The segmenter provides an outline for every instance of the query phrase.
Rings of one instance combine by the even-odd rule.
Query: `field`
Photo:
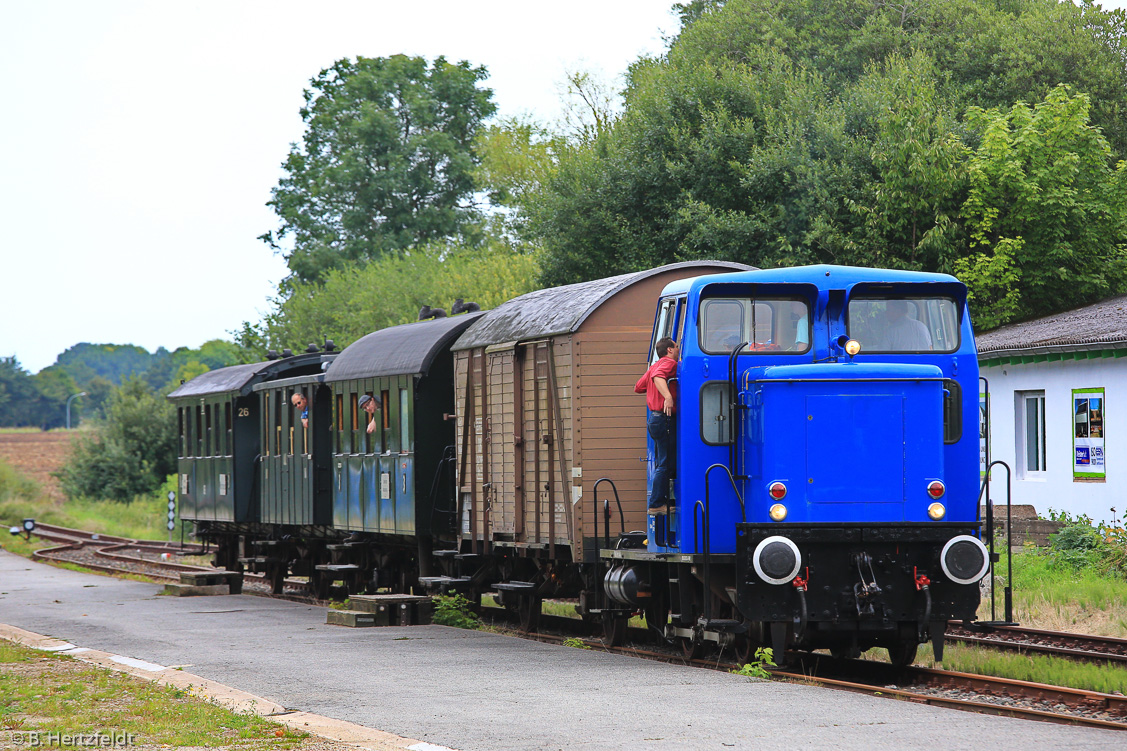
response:
[[[70,431],[60,430],[45,432],[35,429],[0,429],[0,459],[8,464],[24,476],[38,484],[54,502],[59,503],[63,500],[63,495],[52,473],[60,468],[66,459],[72,440],[79,431]]]

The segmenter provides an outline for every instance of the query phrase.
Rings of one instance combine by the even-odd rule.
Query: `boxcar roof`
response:
[[[461,315],[411,323],[379,330],[365,336],[345,348],[326,372],[325,381],[330,382],[393,375],[426,375],[436,357],[472,323],[482,317],[481,311]]]
[[[276,378],[291,370],[311,366],[334,357],[325,353],[303,353],[281,359],[226,367],[207,372],[181,385],[168,395],[169,399],[196,397],[228,392],[237,392],[245,396],[251,392],[255,384]]]
[[[591,313],[622,290],[638,282],[665,272],[683,269],[699,268],[703,272],[707,270],[747,270],[752,268],[743,264],[721,261],[693,261],[671,264],[652,269],[569,285],[535,291],[506,302],[492,310],[460,337],[451,349],[461,350],[507,342],[546,337],[576,331]]]

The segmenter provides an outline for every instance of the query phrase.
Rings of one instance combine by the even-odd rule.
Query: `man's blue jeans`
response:
[[[673,418],[664,414],[664,412],[650,410],[647,419],[647,432],[653,440],[653,459],[654,469],[648,496],[648,508],[655,508],[667,505],[669,498],[669,483],[673,458],[674,444]]]

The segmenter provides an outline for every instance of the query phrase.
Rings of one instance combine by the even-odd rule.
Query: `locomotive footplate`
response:
[[[808,647],[837,646],[846,633],[864,647],[905,640],[905,628],[914,623],[922,641],[930,624],[950,620],[974,620],[980,597],[977,583],[988,566],[986,550],[975,538],[979,524],[894,524],[737,524],[737,606],[748,620],[792,624]]]

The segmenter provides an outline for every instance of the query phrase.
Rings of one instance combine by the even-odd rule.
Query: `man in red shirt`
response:
[[[674,446],[673,414],[674,400],[668,381],[676,372],[679,347],[670,337],[659,339],[655,348],[659,358],[639,381],[634,389],[638,393],[645,393],[648,408],[647,429],[649,435],[653,440],[653,457],[654,469],[649,490],[647,506],[649,515],[666,514],[669,502],[669,484]]]

